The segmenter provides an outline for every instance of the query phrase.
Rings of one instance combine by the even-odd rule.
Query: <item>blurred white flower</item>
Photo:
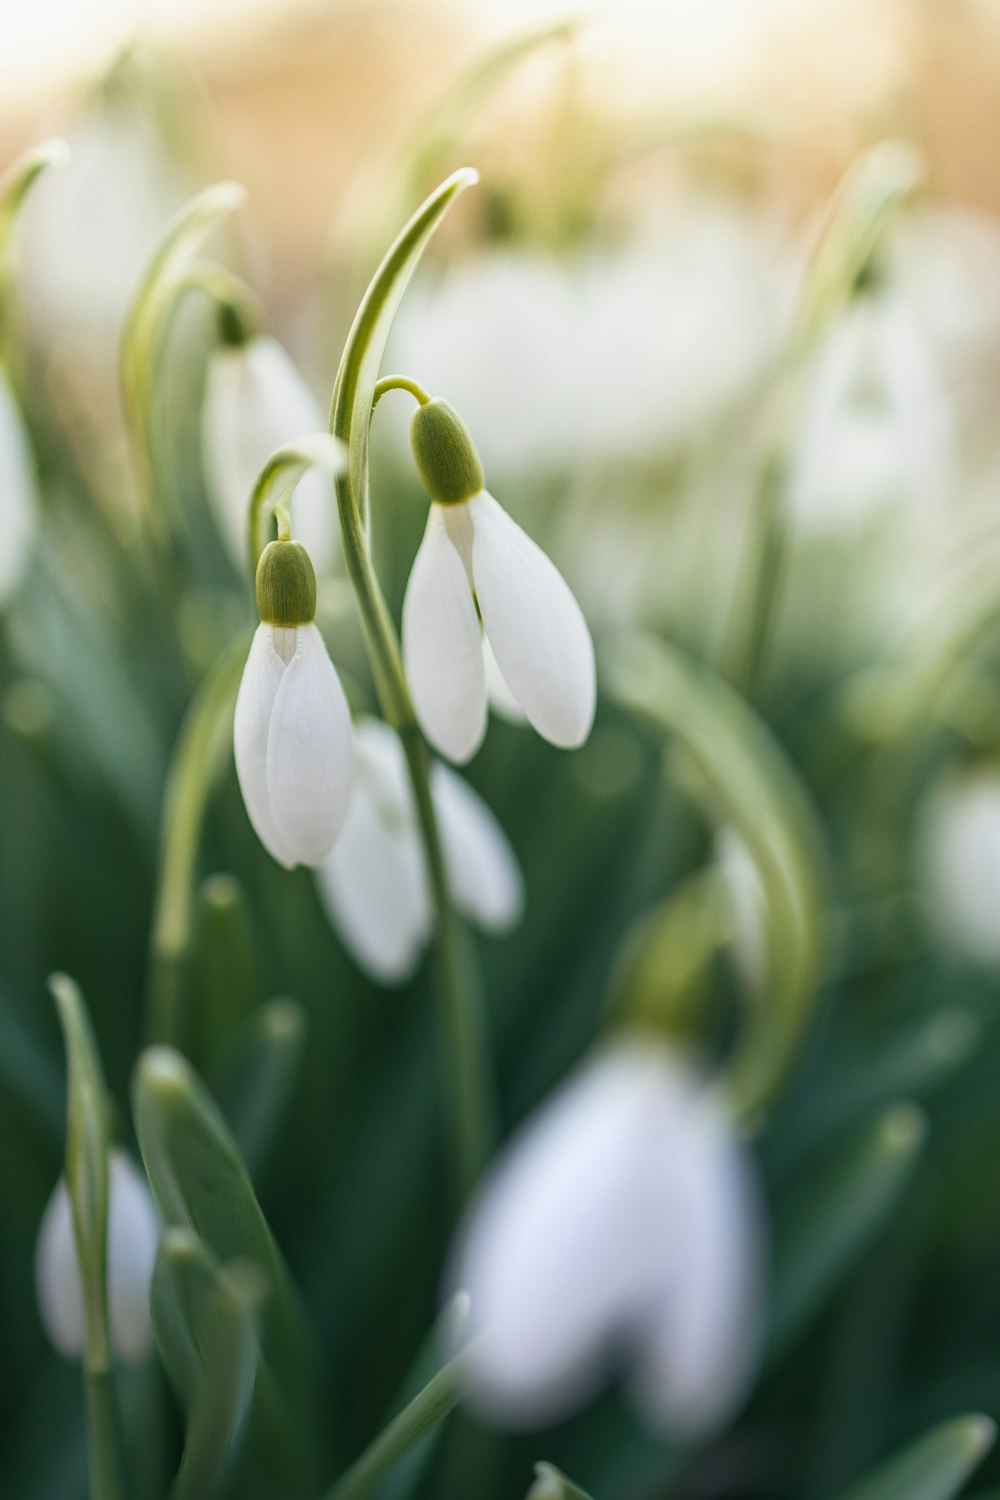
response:
[[[247,519],[250,496],[260,469],[274,450],[306,434],[326,430],[326,422],[313,395],[282,345],[271,336],[257,335],[241,345],[221,344],[209,355],[202,418],[202,449],[206,483],[219,529],[239,570],[248,566]],[[337,552],[338,520],[330,476],[316,467],[305,473],[296,487],[294,509],[296,537],[306,546],[321,577],[329,572]]]
[[[412,794],[399,737],[381,721],[363,717],[355,723],[354,781],[346,820],[333,852],[318,871],[318,888],[329,918],[358,964],[378,981],[399,984],[412,974],[432,934],[432,915],[427,875]],[[457,908],[487,932],[503,932],[518,922],[523,904],[523,884],[516,858],[497,820],[475,792],[453,771],[436,761],[431,771],[431,792],[437,815],[452,896]]]
[[[907,303],[889,291],[877,291],[857,298],[830,334],[818,358],[813,385],[790,478],[790,505],[802,529],[820,534],[857,527],[886,506],[905,502],[909,521],[914,503],[930,518],[947,503],[954,475],[955,443],[950,402],[925,333]]]
[[[312,622],[291,627],[261,623],[255,633],[239,689],[234,718],[234,751],[239,782],[247,812],[261,842],[278,862],[290,869],[299,864],[318,866],[328,856],[345,818],[351,785],[352,747],[350,715],[341,684],[318,628]]]
[[[107,1288],[111,1345],[119,1358],[130,1363],[141,1359],[151,1347],[152,1335],[149,1312],[149,1293],[159,1235],[159,1222],[145,1178],[122,1150],[111,1150],[108,1168]],[[81,1279],[73,1228],[70,1200],[65,1178],[61,1176],[46,1207],[38,1232],[35,1261],[36,1292],[43,1325],[55,1348],[66,1357],[80,1357],[84,1347],[84,1320]]]
[[[413,285],[392,332],[391,363],[415,373],[428,388],[460,393],[463,412],[490,474],[508,478],[578,466],[585,460],[631,458],[672,450],[698,428],[706,429],[724,407],[752,393],[776,348],[784,293],[781,261],[758,220],[712,201],[694,201],[671,212],[670,220],[636,243],[561,257],[523,250],[491,250],[450,265],[446,277]]]
[[[470,1299],[470,1400],[499,1425],[531,1429],[559,1421],[592,1396],[609,1375],[623,1371],[640,1412],[650,1424],[684,1437],[699,1434],[727,1419],[745,1394],[759,1354],[763,1292],[763,1228],[757,1180],[720,1096],[683,1061],[656,1042],[633,1040],[610,1046],[578,1071],[516,1135],[470,1209],[451,1267],[450,1287],[466,1290]]]
[[[588,736],[595,712],[596,686],[593,646],[583,614],[564,579],[546,555],[486,490],[451,505],[432,502],[425,533],[410,576],[403,605],[403,649],[417,716],[432,745],[455,762],[466,762],[480,746],[486,729],[487,693],[482,638],[484,632],[505,686],[531,725],[547,740],[565,749],[579,746]]]
[[[50,347],[69,339],[104,385],[116,383],[118,338],[125,311],[168,216],[180,197],[180,188],[155,126],[134,109],[114,102],[94,111],[69,137],[70,156],[60,172],[46,173],[31,195],[22,215],[23,286],[29,323],[40,344]]]
[[[994,770],[980,770],[949,776],[931,797],[922,815],[918,836],[918,873],[928,917],[943,939],[976,960],[988,964],[1000,964],[1000,773]]]
[[[0,605],[5,602],[19,583],[36,529],[38,500],[33,461],[22,419],[4,371],[0,366],[0,537]]]

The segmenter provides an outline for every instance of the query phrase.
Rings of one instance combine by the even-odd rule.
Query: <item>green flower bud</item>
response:
[[[468,430],[452,406],[438,397],[416,408],[411,419],[411,442],[416,464],[422,480],[432,500],[445,505],[466,501],[483,490],[484,484],[483,470],[476,447]]]
[[[315,573],[309,554],[301,544],[290,540],[278,540],[270,542],[260,556],[256,572],[256,600],[261,622],[275,626],[293,627],[312,623],[315,613],[317,590]]]

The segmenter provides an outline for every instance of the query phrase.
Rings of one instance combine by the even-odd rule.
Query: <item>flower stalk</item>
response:
[[[471,977],[465,942],[450,902],[440,835],[429,786],[430,758],[418,725],[405,674],[399,639],[380,586],[371,552],[368,507],[368,447],[371,416],[376,398],[393,388],[408,389],[422,405],[426,394],[404,376],[378,381],[378,368],[395,314],[421,253],[456,195],[478,179],[473,171],[466,169],[454,173],[424,203],[390,247],[360,306],[346,344],[331,402],[330,431],[348,446],[348,467],[335,481],[346,566],[361,618],[368,655],[383,716],[401,737],[418,817],[435,916],[435,937],[442,1029],[446,1039],[457,1188],[464,1198],[487,1160],[493,1135],[492,1092],[481,997]]]

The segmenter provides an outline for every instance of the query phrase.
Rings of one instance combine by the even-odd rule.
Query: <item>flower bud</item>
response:
[[[256,573],[256,602],[261,621],[272,626],[294,627],[311,623],[315,614],[317,591],[315,571],[306,548],[295,541],[278,540],[270,542],[259,558]]]
[[[478,453],[470,433],[452,406],[441,398],[435,398],[416,408],[411,419],[411,443],[415,461],[423,483],[433,501],[443,504],[453,504],[468,500],[484,489],[484,475]]]

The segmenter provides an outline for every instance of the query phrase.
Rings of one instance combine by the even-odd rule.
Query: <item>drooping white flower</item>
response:
[[[202,414],[202,450],[206,481],[219,529],[240,571],[247,563],[247,502],[260,469],[273,451],[306,433],[324,430],[326,424],[315,398],[282,345],[270,336],[258,335],[241,344],[220,344],[209,357]],[[329,571],[337,551],[337,515],[329,475],[317,468],[304,473],[296,488],[296,534],[310,554],[321,576]]]
[[[947,503],[954,470],[954,438],[951,405],[926,335],[907,304],[889,292],[876,292],[857,299],[831,332],[817,360],[814,383],[790,478],[791,507],[802,527],[815,533],[830,533],[856,527],[887,506],[904,502],[931,512]]]
[[[38,499],[34,475],[34,467],[22,419],[4,371],[0,365],[0,533],[2,537],[0,548],[0,605],[5,602],[20,581],[36,528]]]
[[[759,1353],[762,1300],[762,1222],[756,1178],[719,1095],[682,1060],[658,1044],[630,1041],[607,1048],[578,1071],[522,1128],[499,1161],[468,1213],[451,1269],[450,1285],[466,1290],[470,1299],[470,1398],[486,1416],[504,1427],[531,1428],[558,1422],[595,1394],[607,1377],[622,1372],[640,1412],[650,1424],[684,1437],[702,1433],[727,1418],[744,1396]]]
[[[994,768],[952,775],[933,794],[922,816],[918,842],[918,873],[928,918],[943,940],[979,962],[992,965],[1000,964],[1000,775]]]
[[[108,1167],[107,1288],[111,1342],[117,1356],[128,1363],[141,1359],[151,1347],[152,1335],[149,1312],[149,1292],[159,1235],[159,1222],[146,1181],[123,1151],[111,1150]],[[68,1359],[81,1356],[84,1346],[84,1319],[81,1277],[73,1229],[70,1199],[65,1177],[60,1177],[47,1205],[38,1232],[35,1260],[36,1293],[43,1325],[55,1348]]]
[[[483,487],[482,471],[472,440],[457,415],[444,401],[432,400],[416,409],[411,428],[415,458],[432,500],[427,526],[408,582],[403,609],[403,651],[414,704],[424,732],[435,747],[457,763],[466,761],[480,745],[486,729],[487,690],[482,638],[485,634],[503,683],[531,725],[547,740],[565,749],[579,746],[588,736],[595,712],[596,686],[593,645],[584,617],[566,582],[550,560]]]
[[[255,633],[239,689],[234,717],[234,748],[237,774],[247,812],[260,840],[276,860],[291,870],[297,864],[319,866],[330,852],[343,823],[349,799],[353,755],[349,709],[339,679],[319,630],[312,621],[315,604],[315,577],[305,549],[292,541],[275,541],[262,553],[257,573],[257,599],[262,621]]]
[[[355,770],[349,810],[335,848],[318,872],[318,889],[330,919],[358,964],[382,983],[400,983],[411,975],[432,935],[432,914],[427,875],[414,804],[399,737],[382,722],[365,717],[355,723]],[[452,897],[457,908],[486,932],[502,932],[518,921],[523,904],[523,884],[515,855],[493,814],[463,779],[437,761],[431,772],[431,792],[438,820]]]

